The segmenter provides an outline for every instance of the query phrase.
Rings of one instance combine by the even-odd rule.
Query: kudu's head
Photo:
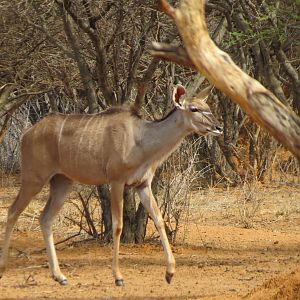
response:
[[[197,96],[190,99],[184,99],[186,92],[185,88],[181,85],[177,85],[174,89],[173,94],[173,102],[176,108],[180,110],[184,119],[184,122],[188,128],[189,131],[193,131],[199,134],[204,135],[210,134],[216,136],[222,134],[223,130],[219,123],[213,115],[209,107],[205,102],[210,94],[211,87],[206,88],[200,92]]]

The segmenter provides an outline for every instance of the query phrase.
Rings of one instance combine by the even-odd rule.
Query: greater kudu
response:
[[[50,195],[46,205],[40,217],[40,224],[45,242],[51,270],[54,279],[63,285],[67,284],[67,280],[60,270],[53,241],[52,226],[55,217],[64,203],[65,198],[74,181],[95,185],[111,183],[111,205],[113,229],[113,260],[112,267],[116,285],[123,286],[123,278],[120,271],[118,260],[120,239],[123,223],[123,191],[125,185],[135,187],[141,201],[153,220],[159,232],[167,260],[166,280],[169,284],[175,271],[175,261],[165,231],[164,222],[151,190],[151,182],[157,166],[175,150],[186,135],[195,132],[204,135],[208,134],[220,135],[222,130],[204,100],[210,92],[206,89],[196,97],[188,100],[184,100],[185,89],[179,85],[174,89],[173,96],[174,109],[166,117],[159,121],[146,121],[137,116],[131,108],[112,108],[102,113],[89,115],[77,115],[51,114],[25,132],[21,144],[21,158],[22,166],[20,191],[16,199],[9,209],[0,265],[0,278],[4,271],[7,260],[11,235],[15,224],[21,212],[26,208],[33,196],[40,192],[43,186],[50,181]]]

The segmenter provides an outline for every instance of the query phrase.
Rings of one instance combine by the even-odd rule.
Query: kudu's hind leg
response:
[[[113,260],[112,267],[113,275],[115,279],[115,284],[118,286],[123,286],[124,282],[123,277],[120,271],[119,264],[119,257],[120,237],[122,232],[123,224],[123,198],[124,184],[112,183],[111,186],[111,206],[112,218],[113,240]]]
[[[62,175],[55,175],[50,181],[50,193],[49,198],[45,207],[40,217],[40,222],[41,228],[46,246],[49,262],[50,269],[54,280],[58,281],[60,284],[65,285],[67,284],[67,280],[60,270],[53,239],[52,224],[53,226],[54,219],[64,203],[65,198],[67,194],[70,190],[73,182],[64,176]]]
[[[8,210],[7,222],[6,227],[4,240],[2,249],[2,253],[0,261],[0,279],[2,276],[6,265],[9,252],[10,241],[14,226],[17,221],[19,216],[22,212],[27,206],[32,198],[41,190],[45,182],[37,181],[33,182],[22,182],[20,190],[15,200]]]
[[[158,207],[155,199],[152,193],[150,186],[146,186],[137,189],[139,196],[140,200],[150,215],[160,235],[164,250],[167,260],[167,268],[165,277],[167,282],[170,284],[173,276],[175,272],[175,260],[166,234],[164,222],[160,211]]]

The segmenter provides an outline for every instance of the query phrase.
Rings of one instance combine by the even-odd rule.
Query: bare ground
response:
[[[182,224],[176,243],[173,247],[178,269],[170,286],[164,281],[165,263],[163,251],[159,241],[155,238],[157,235],[150,225],[148,242],[141,246],[131,245],[121,245],[121,267],[125,280],[125,287],[115,287],[111,272],[111,245],[105,245],[92,241],[63,243],[57,246],[59,258],[63,271],[69,280],[69,286],[61,286],[52,280],[47,265],[47,259],[37,220],[38,214],[44,203],[45,194],[39,195],[21,217],[13,237],[11,256],[7,270],[0,282],[0,299],[242,299],[300,299],[300,191],[298,187],[280,186],[266,186],[258,185],[253,188],[251,193],[242,188],[228,189],[210,189],[193,193],[189,208],[189,212]],[[73,215],[73,206],[69,199],[55,226],[55,239],[60,240],[74,233],[75,228],[64,221],[64,214]],[[4,229],[6,209],[16,195],[16,187],[0,188],[0,226]]]

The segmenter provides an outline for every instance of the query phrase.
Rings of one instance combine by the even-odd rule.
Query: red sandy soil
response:
[[[165,261],[162,247],[152,225],[148,231],[148,241],[143,245],[121,245],[121,268],[125,281],[125,287],[116,287],[111,273],[111,260],[112,254],[111,245],[104,245],[95,241],[75,242],[71,240],[57,246],[59,259],[64,273],[68,278],[69,286],[61,286],[52,280],[47,265],[47,259],[36,217],[43,204],[44,194],[36,198],[22,216],[13,237],[11,254],[7,269],[0,283],[0,299],[219,299],[300,299],[300,191],[298,187],[276,186],[258,186],[255,190],[255,203],[243,202],[243,190],[238,188],[226,190],[216,189],[194,192],[190,204],[190,212],[183,223],[173,249],[177,264],[177,270],[170,286],[164,281]],[[64,220],[64,213],[72,214],[72,205],[69,199],[54,228],[56,240],[60,240],[71,234],[75,229],[67,226]],[[0,188],[0,228],[4,229],[6,208],[13,199],[17,188]],[[260,208],[250,211],[258,202]]]

